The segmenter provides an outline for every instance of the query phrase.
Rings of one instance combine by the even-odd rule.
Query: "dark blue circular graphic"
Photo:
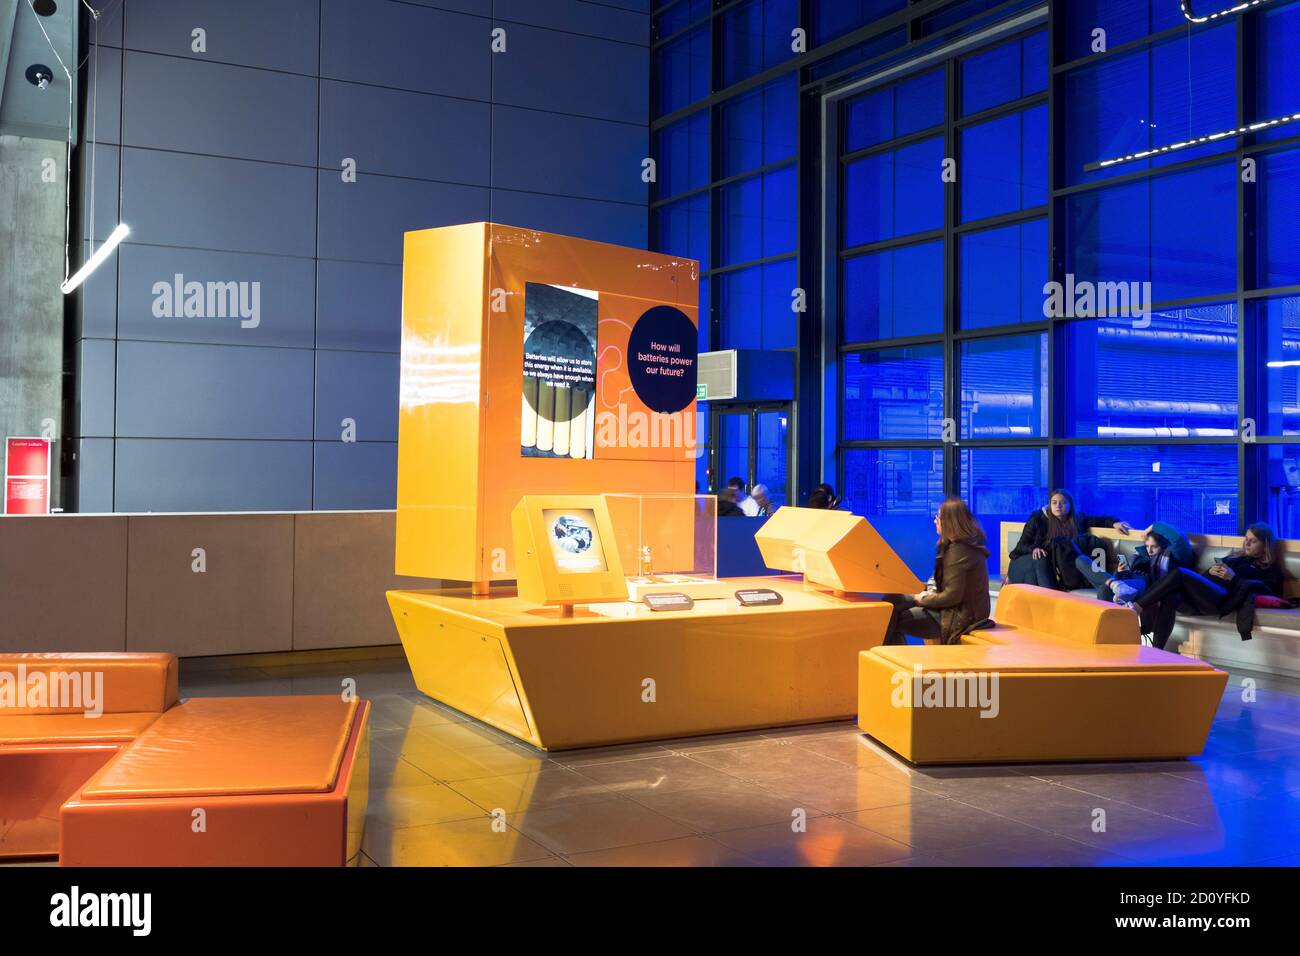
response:
[[[628,367],[631,383],[638,398],[652,411],[664,414],[671,414],[685,409],[696,397],[698,354],[698,339],[696,327],[684,313],[672,306],[662,305],[647,310],[636,322],[629,337],[628,350]]]

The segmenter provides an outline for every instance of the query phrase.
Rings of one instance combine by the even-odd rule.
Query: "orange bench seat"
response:
[[[368,790],[368,703],[334,696],[190,699],[170,709],[64,804],[60,816],[62,864],[82,866],[142,865],[147,866],[338,866],[357,859]]]

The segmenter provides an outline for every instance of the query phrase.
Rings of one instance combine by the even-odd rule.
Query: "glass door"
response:
[[[714,439],[711,448],[713,463],[709,491],[715,493],[733,478],[739,478],[749,493],[757,485],[765,485],[772,510],[790,501],[790,403],[766,403],[768,404],[714,406],[711,433]]]

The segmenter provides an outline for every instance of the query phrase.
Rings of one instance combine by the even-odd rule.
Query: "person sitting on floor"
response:
[[[934,588],[914,595],[884,595],[883,599],[893,605],[883,644],[890,645],[906,644],[904,634],[945,644],[959,644],[964,633],[988,625],[990,609],[987,563],[989,552],[984,543],[984,533],[962,498],[952,497],[944,501],[934,519],[938,539],[934,575]]]
[[[1110,517],[1076,514],[1072,497],[1065,490],[1057,489],[1050,494],[1048,505],[1030,516],[1027,520],[1019,541],[1010,554],[1009,583],[1030,584],[1055,589],[1069,590],[1086,586],[1087,580],[1077,573],[1075,558],[1080,546],[1077,540],[1081,534],[1093,528],[1107,526],[1126,534],[1131,530],[1127,522]]]
[[[1177,607],[1184,602],[1199,614],[1221,618],[1235,611],[1238,632],[1243,641],[1251,640],[1255,616],[1255,596],[1261,595],[1281,596],[1283,585],[1281,569],[1277,565],[1275,536],[1268,524],[1258,523],[1248,527],[1241,550],[1217,560],[1208,572],[1209,579],[1186,567],[1178,566],[1146,588],[1129,603],[1140,615],[1149,608],[1163,608],[1167,603]],[[1173,626],[1172,613],[1167,628],[1158,629],[1153,636],[1153,645],[1162,649],[1165,645]]]

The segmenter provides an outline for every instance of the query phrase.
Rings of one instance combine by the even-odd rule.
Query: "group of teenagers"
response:
[[[1219,617],[1233,615],[1242,640],[1250,640],[1257,606],[1284,606],[1282,570],[1278,562],[1276,538],[1268,524],[1249,525],[1241,549],[1217,559],[1204,576],[1195,570],[1195,555],[1186,537],[1171,525],[1156,521],[1147,530],[1131,561],[1121,554],[1116,571],[1108,571],[1104,544],[1090,531],[1107,526],[1127,535],[1132,529],[1128,523],[1111,517],[1077,514],[1071,495],[1059,489],[1052,492],[1047,505],[1029,517],[1017,546],[1011,551],[1007,581],[1066,591],[1095,586],[1097,598],[1127,607],[1138,614],[1142,632],[1156,648],[1164,649],[1174,628],[1177,610],[1185,606],[1198,614]],[[991,625],[987,546],[983,530],[962,498],[945,499],[934,519],[938,540],[932,587],[915,595],[885,595],[894,608],[885,637],[885,644],[905,644],[905,635],[945,644],[959,644],[964,633]]]

